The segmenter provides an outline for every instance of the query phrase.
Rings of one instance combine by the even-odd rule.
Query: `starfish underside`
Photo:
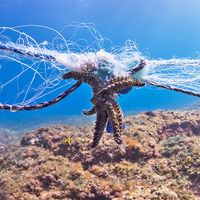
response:
[[[139,87],[144,86],[144,83],[139,81],[135,79],[130,76],[124,77],[114,77],[107,81],[102,80],[93,73],[91,72],[76,72],[72,71],[63,75],[63,78],[66,79],[72,78],[86,83],[92,87],[93,93],[93,97],[91,100],[94,106],[88,111],[82,111],[86,115],[91,115],[96,113],[96,119],[94,135],[93,139],[92,148],[94,148],[98,145],[100,140],[102,136],[108,120],[110,120],[112,124],[113,133],[114,139],[117,144],[122,144],[123,142],[121,138],[121,134],[123,125],[123,114],[121,109],[119,105],[116,100],[117,94],[121,91],[128,88],[135,86]]]

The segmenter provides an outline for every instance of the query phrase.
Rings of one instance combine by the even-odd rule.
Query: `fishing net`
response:
[[[85,72],[90,69],[101,78],[106,79],[113,76],[126,76],[130,75],[149,84],[186,93],[193,95],[200,96],[200,59],[183,58],[175,58],[167,60],[157,59],[157,60],[145,57],[138,49],[137,45],[132,41],[128,40],[121,46],[114,46],[111,40],[102,37],[92,24],[73,24],[58,32],[52,28],[36,25],[30,25],[14,27],[0,27],[0,102],[3,104],[26,106],[37,104],[56,97],[61,92],[65,90],[74,84],[73,80],[64,81],[61,76],[69,70]],[[131,74],[130,71],[138,66],[142,59],[145,61],[144,67],[136,73]]]

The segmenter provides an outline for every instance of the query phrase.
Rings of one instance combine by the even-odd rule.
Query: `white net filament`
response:
[[[134,42],[129,40],[122,46],[113,46],[111,40],[102,37],[100,33],[96,30],[94,26],[90,24],[74,24],[66,27],[60,32],[48,27],[36,25],[30,25],[15,27],[0,27],[0,103],[23,105],[29,105],[48,100],[71,85],[73,81],[71,80],[66,81],[62,80],[62,75],[68,71],[72,70],[79,71],[85,71],[89,63],[92,67],[95,73],[101,77],[114,76],[124,76],[129,75],[129,70],[137,66],[142,59],[146,61],[146,65],[142,71],[133,76],[145,82],[156,85],[167,86],[196,93],[200,93],[200,59],[183,59],[175,58],[167,60],[155,60],[147,58],[138,50],[137,46]]]
[[[155,83],[158,85],[163,86],[170,86],[170,87],[179,89],[191,92],[198,94],[200,94],[200,60],[198,59],[181,59],[175,58],[177,59],[161,60],[150,60],[147,62],[147,66],[142,70],[141,78],[144,82]]]

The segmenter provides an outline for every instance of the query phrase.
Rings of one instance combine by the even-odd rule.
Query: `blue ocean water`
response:
[[[179,57],[192,57],[196,52],[200,52],[200,42],[199,38],[200,32],[199,10],[200,2],[197,0],[169,0],[165,1],[155,0],[151,0],[147,1],[143,0],[84,0],[44,0],[40,1],[30,0],[29,1],[23,0],[1,0],[0,5],[0,26],[11,26],[35,24],[43,25],[51,27],[57,30],[61,30],[64,26],[75,22],[94,23],[97,29],[103,36],[111,39],[114,45],[122,45],[126,40],[130,39],[136,42],[139,46],[139,50],[153,58],[160,58],[167,59],[174,56]],[[42,110],[34,111],[14,113],[7,111],[1,111],[0,118],[0,124],[12,127],[21,127],[43,122],[57,120],[76,115],[81,115],[83,109],[90,108],[91,89],[87,85],[83,85],[78,90],[58,104]],[[147,86],[140,89],[133,89],[128,95],[123,95],[118,99],[124,112],[131,112],[133,113],[141,111],[160,109],[173,109],[182,108],[189,105],[198,100],[197,98],[183,94],[154,87]],[[45,33],[41,33],[34,32],[35,39],[48,38],[49,36]],[[9,65],[6,67],[13,67]]]

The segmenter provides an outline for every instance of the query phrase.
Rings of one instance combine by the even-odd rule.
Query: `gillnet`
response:
[[[62,76],[66,71],[79,69],[81,65],[85,63],[89,56],[89,52],[94,52],[94,46],[97,47],[102,41],[101,35],[96,33],[96,30],[90,25],[81,24],[77,25],[71,25],[65,28],[68,36],[68,40],[59,32],[51,28],[37,25],[30,25],[14,27],[0,27],[0,91],[1,103],[5,104],[20,105],[24,106],[25,105],[36,104],[50,99],[73,84],[75,81],[63,81]],[[92,38],[90,43],[84,39],[78,38],[81,33],[86,37],[90,36]],[[83,55],[83,52],[87,52],[87,56]]]
[[[183,59],[175,58],[167,60],[158,59],[158,60],[147,58],[139,51],[137,46],[134,42],[129,40],[125,42],[123,46],[114,46],[111,40],[102,37],[92,24],[72,24],[59,32],[51,28],[37,25],[32,25],[13,27],[0,27],[0,34],[0,102],[3,104],[26,106],[37,104],[42,102],[46,102],[51,99],[74,84],[73,80],[64,81],[61,76],[68,71],[77,71],[84,72],[88,70],[88,66],[96,75],[103,79],[108,79],[113,76],[127,76],[131,75],[135,78],[143,81],[149,84],[186,93],[193,95],[200,96],[200,59]],[[141,60],[145,60],[145,65],[137,72],[131,74],[131,70],[136,69]],[[10,110],[15,110],[14,108],[10,107]]]
[[[196,96],[200,96],[200,60],[198,59],[181,59],[175,58],[177,59],[161,60],[151,60],[147,61],[147,65],[144,68],[140,73],[140,77],[143,81],[152,85],[153,85],[169,89],[186,93],[192,95]]]

